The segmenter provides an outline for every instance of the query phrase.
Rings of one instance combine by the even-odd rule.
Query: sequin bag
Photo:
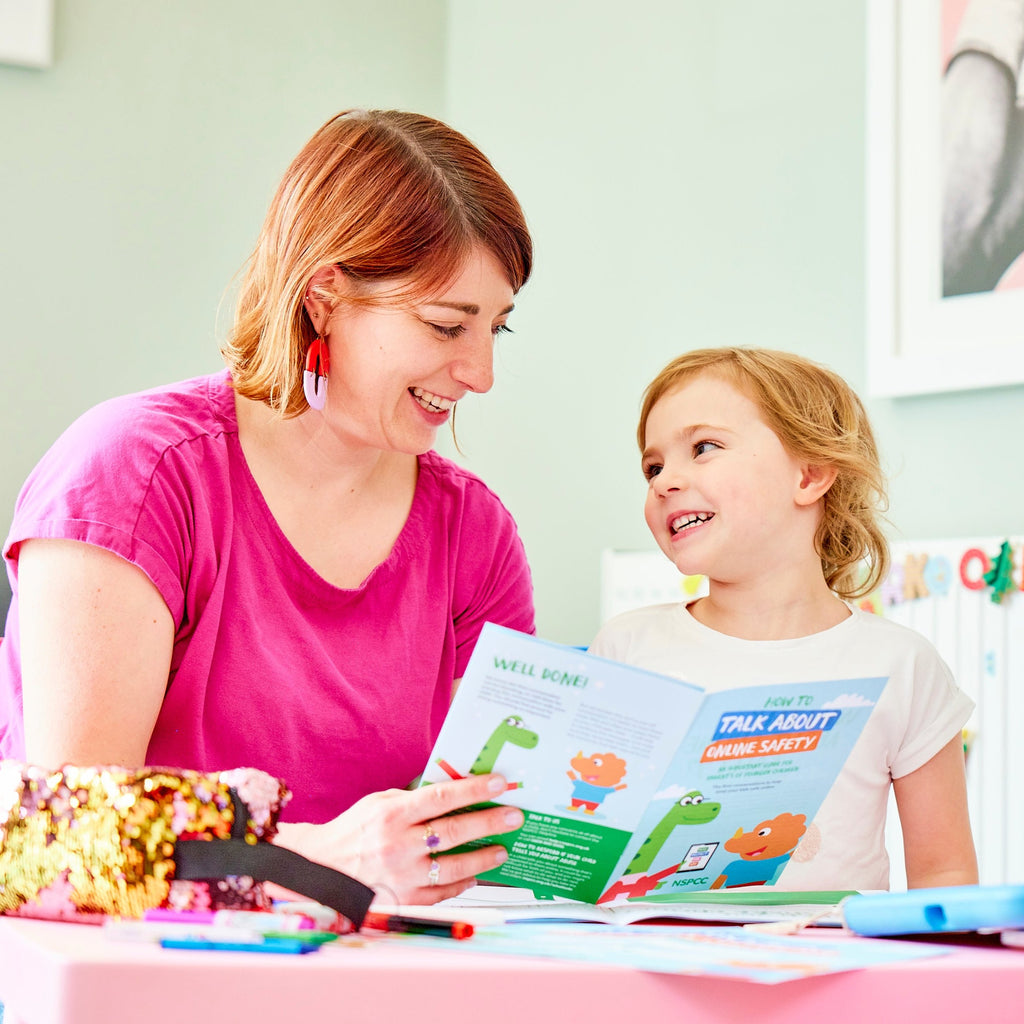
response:
[[[147,909],[160,906],[191,910],[271,908],[263,882],[271,881],[340,912],[359,929],[375,892],[349,876],[272,843],[280,810],[291,796],[284,782],[254,768],[209,773],[167,768],[78,767],[66,765],[55,771],[9,759],[0,763],[0,913],[33,918],[101,922],[106,914],[140,918]]]

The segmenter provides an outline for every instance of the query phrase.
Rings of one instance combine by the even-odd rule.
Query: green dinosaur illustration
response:
[[[526,728],[523,719],[517,715],[510,715],[501,722],[486,742],[469,770],[470,774],[487,774],[493,771],[495,763],[502,748],[508,743],[527,749],[533,749],[538,743],[538,735]]]
[[[680,826],[703,824],[711,821],[719,814],[721,807],[720,803],[705,800],[702,793],[695,790],[689,792],[672,804],[669,810],[648,836],[627,867],[624,874],[628,875],[647,871],[651,866],[655,857],[675,829]]]

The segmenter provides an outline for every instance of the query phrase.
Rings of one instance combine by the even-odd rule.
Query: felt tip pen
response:
[[[441,920],[426,918],[411,917],[400,915],[369,912],[364,916],[363,927],[390,932],[432,935],[462,940],[471,937],[474,932],[473,925],[466,922]]]
[[[242,952],[285,954],[304,954],[320,950],[320,944],[306,943],[297,938],[266,938],[258,942],[234,941],[220,941],[192,938],[164,938],[160,940],[161,947],[167,949],[200,950],[216,950]]]
[[[274,900],[273,905],[273,912],[285,914],[300,914],[311,919],[320,930],[336,932],[342,934],[353,931],[352,922],[339,912],[311,901],[281,900]]]
[[[258,942],[263,940],[265,932],[234,926],[197,923],[169,922],[138,920],[109,920],[103,923],[103,933],[105,937],[116,941],[157,943],[163,938],[187,938],[213,941]],[[307,935],[321,934],[309,932],[302,935],[304,942]],[[298,933],[287,933],[292,938],[298,937]]]
[[[317,925],[313,918],[298,913],[278,913],[270,911],[251,911],[229,910],[205,911],[176,910],[168,908],[152,908],[145,911],[143,920],[150,922],[219,925],[233,926],[263,932],[300,932],[304,930],[316,930]]]
[[[103,923],[104,938],[124,942],[148,942],[157,944],[163,939],[191,939],[207,941],[223,941],[239,943],[258,943],[271,938],[286,938],[308,944],[323,944],[340,938],[338,932],[304,930],[298,931],[261,931],[230,925],[217,925],[137,920],[109,920]]]

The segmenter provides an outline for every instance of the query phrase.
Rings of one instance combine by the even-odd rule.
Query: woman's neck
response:
[[[360,585],[376,567],[388,557],[407,520],[414,500],[418,474],[418,458],[414,455],[349,444],[320,426],[316,416],[281,419],[276,413],[246,399],[236,398],[240,444],[251,474],[272,517],[295,550],[321,577],[338,587],[351,589]]]
[[[381,450],[362,444],[347,444],[337,435],[327,429],[321,417],[311,413],[284,419],[262,403],[236,396],[236,408],[241,446],[251,469],[261,469],[253,475],[270,477],[279,485],[287,485],[297,493],[305,493],[309,500],[343,501],[346,495],[358,495],[375,490],[381,482],[385,488],[395,475],[407,478],[410,464],[415,464],[415,457]]]

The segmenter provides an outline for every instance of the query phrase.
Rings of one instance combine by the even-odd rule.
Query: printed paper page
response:
[[[509,861],[482,879],[532,888],[540,896],[554,895],[593,903],[604,889],[616,863],[659,785],[682,737],[700,704],[703,691],[677,680],[636,669],[488,623],[482,632],[422,779],[426,783],[493,771],[501,772],[514,787],[500,801],[524,808],[526,823],[517,833],[492,839],[509,849]]]
[[[601,897],[602,901],[676,893],[685,900],[688,893],[715,888],[755,891],[757,887],[774,884],[801,842],[813,843],[812,820],[850,752],[886,683],[884,677],[742,688],[709,694],[673,760],[615,871],[615,881]]]

